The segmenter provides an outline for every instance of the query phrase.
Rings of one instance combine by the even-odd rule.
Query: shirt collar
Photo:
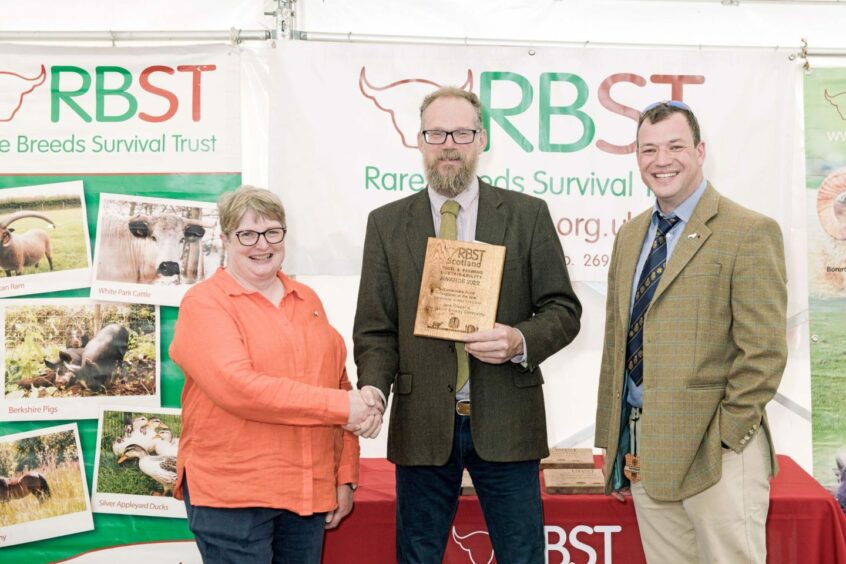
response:
[[[244,289],[223,267],[219,267],[214,275],[214,279],[218,285],[222,288],[225,293],[231,296],[251,294],[256,292]],[[288,277],[281,271],[278,271],[277,276],[284,285],[286,298],[290,294],[302,300],[302,285],[296,281]]]
[[[684,223],[689,222],[692,215],[707,186],[707,180],[703,178],[700,184],[694,192],[684,201],[671,212],[668,217],[676,216]],[[659,206],[657,200],[654,203],[653,222],[657,224],[658,221],[656,212],[662,216],[664,215]]]
[[[478,178],[474,176],[466,188],[454,198],[448,198],[438,193],[429,187],[427,189],[432,207],[435,213],[440,214],[440,210],[443,204],[449,200],[454,200],[458,202],[462,210],[470,209],[470,207],[478,197],[479,193],[479,182]]]

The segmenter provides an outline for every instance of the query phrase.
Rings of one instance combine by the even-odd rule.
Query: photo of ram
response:
[[[173,491],[176,481],[176,460],[182,427],[181,410],[169,408],[145,409],[115,408],[103,407],[99,420],[97,448],[95,464],[92,503],[94,512],[138,514],[165,517],[185,517],[185,509],[182,502],[173,498]]]
[[[77,426],[73,423],[0,437],[0,547],[7,546],[94,529]]]
[[[0,302],[5,344],[1,353],[3,372],[3,401],[7,406],[0,406],[0,419],[59,419],[69,417],[96,417],[99,405],[106,403],[138,403],[142,398],[157,405],[159,392],[158,331],[158,308],[152,305],[96,303],[86,299],[35,300],[9,300]]]
[[[42,292],[87,287],[90,282],[90,249],[82,182],[77,181],[0,190],[0,286],[0,297],[17,296]]]
[[[224,261],[216,205],[209,203],[101,194],[95,244],[95,272],[91,296],[97,299],[178,306],[184,294],[191,285],[212,275]]]

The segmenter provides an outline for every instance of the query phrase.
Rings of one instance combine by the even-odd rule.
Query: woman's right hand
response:
[[[376,394],[370,393],[365,394],[358,390],[350,390],[348,394],[350,402],[350,408],[348,422],[343,428],[365,438],[375,438],[378,434],[381,428],[382,422],[382,413],[384,409],[381,400]]]

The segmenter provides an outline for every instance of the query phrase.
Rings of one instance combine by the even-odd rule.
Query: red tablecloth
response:
[[[772,484],[770,510],[768,520],[768,563],[773,564],[829,564],[846,563],[846,518],[832,496],[788,456],[779,456],[780,473]],[[567,563],[582,564],[587,562],[637,564],[645,562],[640,543],[634,508],[630,501],[624,505],[604,495],[544,495],[543,500],[547,539],[548,563],[553,564]],[[327,533],[323,561],[328,564],[386,564],[395,562],[395,511],[394,466],[383,459],[363,459],[360,484],[353,513],[337,529]],[[476,496],[462,496],[443,562],[486,564],[491,563],[492,550]]]

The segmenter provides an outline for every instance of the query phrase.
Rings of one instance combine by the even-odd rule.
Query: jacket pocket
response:
[[[392,388],[392,392],[397,395],[406,395],[411,393],[412,389],[412,373],[398,373],[394,381]]]
[[[718,276],[720,273],[722,264],[718,263],[709,263],[711,264],[691,265],[690,267],[683,269],[679,276],[684,278],[708,276]]]
[[[514,385],[519,388],[528,388],[542,385],[544,381],[540,370],[536,370],[532,372],[528,371],[516,371],[513,376]]]
[[[706,382],[702,383],[694,383],[686,385],[686,389],[691,390],[725,390],[726,386],[726,382]]]

